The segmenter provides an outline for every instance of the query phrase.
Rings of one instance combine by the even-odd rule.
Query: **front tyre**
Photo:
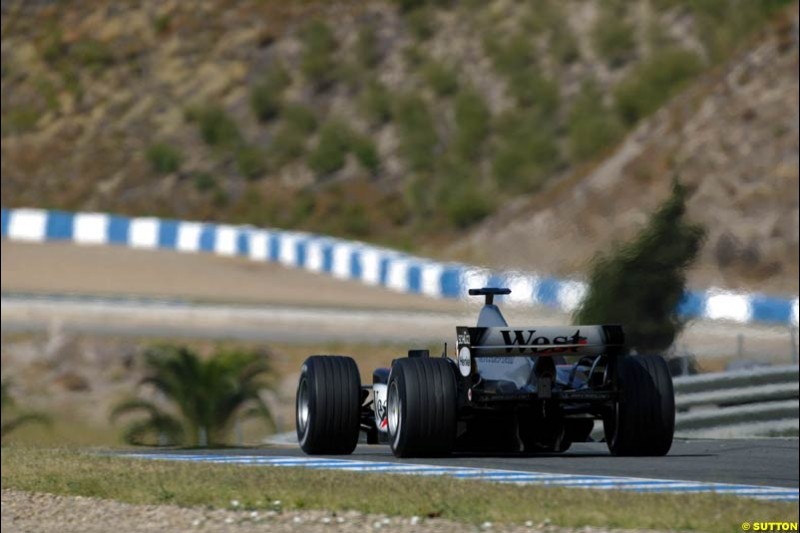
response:
[[[387,397],[387,412],[389,439],[390,447],[396,457],[417,457],[446,455],[452,452],[455,443],[457,415],[457,388],[455,374],[452,364],[444,358],[401,358],[394,362],[389,379]]]
[[[309,455],[330,454],[351,454],[357,445],[360,431],[360,415],[361,393],[360,375],[356,363],[352,358],[343,356],[312,356],[307,358],[302,367],[296,397],[296,424],[298,441],[303,451]]]
[[[644,355],[621,357],[619,371],[621,396],[614,409],[604,417],[604,429],[607,445],[613,455],[624,456],[662,456],[667,454],[672,445],[675,423],[675,406],[673,384],[666,361],[661,356]]]

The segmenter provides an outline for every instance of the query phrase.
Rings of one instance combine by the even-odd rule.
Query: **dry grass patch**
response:
[[[2,450],[2,487],[19,490],[96,497],[143,504],[168,503],[189,506],[228,507],[233,499],[248,509],[272,509],[274,500],[280,500],[282,509],[326,509],[334,511],[352,510],[393,515],[439,517],[471,523],[489,521],[499,524],[517,524],[530,520],[540,523],[547,520],[556,525],[579,527],[587,525],[617,528],[722,532],[738,530],[742,521],[797,521],[797,506],[793,503],[773,503],[735,497],[704,494],[678,495],[628,493],[613,491],[502,485],[484,482],[440,478],[311,470],[297,468],[176,463],[127,459],[86,451],[5,446]]]

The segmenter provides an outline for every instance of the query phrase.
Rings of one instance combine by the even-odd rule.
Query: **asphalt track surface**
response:
[[[562,454],[527,456],[520,455],[458,454],[446,458],[396,459],[386,445],[360,445],[351,456],[328,456],[335,459],[491,469],[511,471],[643,478],[782,487],[797,489],[799,476],[798,439],[754,439],[750,440],[676,440],[669,454],[664,457],[611,457],[604,443],[575,443],[568,452]],[[225,456],[233,458],[237,456],[256,456],[307,457],[298,447],[289,445],[264,448],[232,448],[209,451],[199,450],[181,450],[180,454]],[[176,451],[146,452],[154,455]]]

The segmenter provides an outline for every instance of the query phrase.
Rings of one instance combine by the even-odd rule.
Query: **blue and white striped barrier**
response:
[[[797,502],[799,497],[798,488],[792,488],[690,481],[592,475],[548,473],[436,465],[385,462],[381,461],[284,456],[244,455],[210,453],[125,453],[120,456],[141,459],[224,464],[257,465],[279,467],[297,467],[328,470],[433,476],[447,476],[459,479],[468,479],[522,485],[532,485],[610,490],[620,490],[644,493],[712,493],[776,501]]]
[[[150,217],[133,218],[103,213],[75,213],[52,210],[2,208],[2,238],[11,240],[35,242],[68,241],[83,245],[120,245],[140,249],[165,249],[183,252],[209,252],[225,256],[242,256],[259,261],[277,262],[288,267],[299,268],[344,279],[357,280],[369,285],[382,286],[396,291],[440,298],[462,298],[469,287],[494,285],[511,287],[513,294],[500,300],[511,304],[548,306],[567,312],[574,310],[587,290],[584,282],[565,280],[523,272],[498,272],[456,263],[439,262],[364,243],[301,232],[210,223],[180,221]],[[680,305],[680,312],[687,317],[728,320],[743,323],[758,322],[798,324],[798,300],[757,294],[743,294],[712,289],[702,292],[688,292]]]

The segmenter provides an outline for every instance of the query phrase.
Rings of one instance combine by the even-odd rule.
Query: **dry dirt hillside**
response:
[[[696,281],[779,291],[797,291],[797,1],[787,0],[548,0],[240,1],[185,2],[169,0],[79,2],[81,1],[2,1],[2,205],[112,211],[129,214],[232,221],[318,231],[414,249],[421,253],[568,274],[579,273],[598,246],[628,233],[663,196],[667,176],[675,169],[696,189],[691,212],[710,226],[710,237]],[[485,254],[488,243],[501,253]]]
[[[498,216],[452,246],[451,251],[476,260],[516,267],[538,264],[546,271],[568,274],[581,271],[596,251],[608,249],[614,242],[629,237],[655,207],[668,196],[672,177],[677,176],[692,189],[688,207],[689,217],[706,225],[708,240],[692,277],[694,285],[798,293],[798,122],[798,22],[796,9],[792,18],[770,28],[755,45],[706,77],[640,126],[604,160],[594,168],[556,184],[513,212]]]

